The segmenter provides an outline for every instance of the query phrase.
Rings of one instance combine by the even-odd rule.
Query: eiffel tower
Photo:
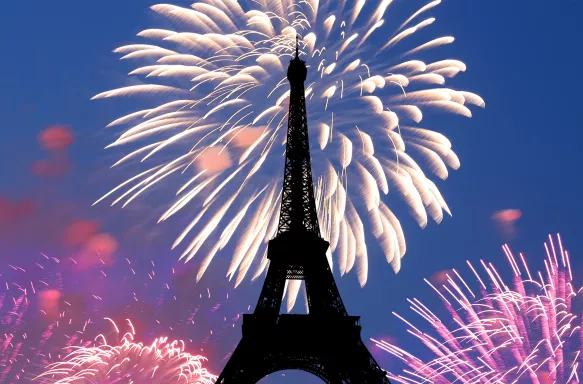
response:
[[[385,383],[390,384],[385,372],[378,365],[361,340],[359,316],[349,316],[341,298],[326,256],[329,243],[321,238],[314,196],[309,147],[304,84],[307,73],[305,62],[299,58],[297,36],[296,53],[288,68],[287,77],[291,86],[285,168],[281,208],[277,236],[268,243],[268,258],[270,262],[261,294],[253,314],[243,315],[242,338],[217,381],[218,384],[252,384],[271,373],[282,370],[302,370],[313,374],[329,384],[352,383],[358,384]],[[287,278],[304,280],[308,301],[309,315],[279,314]]]

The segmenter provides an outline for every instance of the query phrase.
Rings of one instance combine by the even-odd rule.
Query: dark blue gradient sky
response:
[[[473,119],[439,118],[427,126],[447,134],[463,166],[439,186],[454,215],[439,226],[431,223],[422,231],[406,216],[402,221],[406,231],[408,249],[401,272],[395,276],[380,254],[371,254],[369,284],[361,290],[353,273],[338,281],[349,312],[363,316],[364,338],[392,335],[400,339],[404,331],[391,315],[391,311],[406,312],[406,297],[417,297],[430,303],[434,296],[421,280],[438,271],[463,266],[465,259],[477,260],[484,258],[506,266],[500,247],[503,243],[490,218],[495,211],[511,208],[520,209],[524,215],[517,223],[518,235],[511,243],[512,249],[524,251],[536,262],[548,233],[560,232],[577,265],[583,249],[580,220],[583,214],[583,180],[581,176],[583,128],[581,113],[583,81],[579,73],[582,59],[580,18],[583,2],[575,0],[445,0],[435,12],[435,35],[452,35],[456,37],[455,45],[443,49],[447,55],[464,60],[469,70],[458,76],[451,87],[478,92],[486,101],[486,110],[475,110]],[[154,224],[137,225],[149,216],[139,210],[126,213],[102,208],[92,209],[88,205],[114,184],[105,171],[117,154],[101,150],[112,137],[102,129],[112,119],[131,110],[122,103],[101,103],[88,100],[95,94],[124,84],[125,72],[111,52],[117,46],[131,42],[136,33],[151,26],[150,1],[129,0],[73,1],[14,1],[3,2],[0,18],[0,195],[14,199],[29,196],[48,201],[68,201],[78,212],[77,216],[98,219],[120,239],[122,254],[152,258],[171,265],[178,256],[168,250],[178,228],[171,226],[152,228]],[[35,139],[39,131],[53,124],[70,125],[77,136],[70,155],[75,167],[64,181],[41,182],[30,175],[30,164],[42,156]],[[59,252],[59,248],[40,236],[43,226],[26,236],[21,233],[10,238],[0,237],[0,254],[5,260],[41,251]],[[254,303],[260,286],[256,284],[243,284],[248,303]],[[284,379],[268,382],[292,382],[289,375]],[[382,356],[378,358],[386,367],[389,360]]]

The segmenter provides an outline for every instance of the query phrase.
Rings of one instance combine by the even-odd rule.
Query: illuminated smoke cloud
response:
[[[49,158],[38,160],[33,164],[32,169],[33,174],[40,177],[55,178],[61,177],[67,174],[73,166],[68,157],[67,150],[74,141],[74,136],[72,130],[66,126],[51,126],[41,131],[38,136],[38,141],[42,149],[49,152]]]
[[[264,133],[265,129],[260,127],[258,128],[253,128],[250,127],[237,131],[232,134],[230,139],[231,139],[234,146],[240,148],[248,148],[252,145],[257,142],[263,133]]]
[[[432,274],[430,279],[432,283],[437,284],[444,284],[448,279],[452,272],[451,270],[443,270]]]
[[[18,201],[14,201],[6,197],[0,196],[0,226],[3,224],[8,224],[18,220],[25,217],[29,216],[35,212],[36,208],[36,204],[32,200],[28,199]]]
[[[203,170],[207,173],[212,174],[224,171],[232,165],[232,161],[229,153],[227,150],[223,150],[219,147],[212,147],[214,148],[209,148],[199,156],[196,161],[196,166],[199,171],[203,171]]]
[[[52,319],[57,319],[59,314],[59,303],[61,296],[61,291],[54,289],[44,290],[38,293],[39,307],[42,312],[47,318]]]
[[[497,229],[501,235],[506,239],[510,239],[514,238],[517,234],[516,223],[522,216],[522,212],[517,209],[508,209],[499,211],[492,215],[492,219],[496,225]]]
[[[86,243],[92,237],[98,233],[100,226],[96,221],[92,220],[74,220],[66,227],[64,235],[64,244],[70,247],[80,246]]]
[[[42,159],[34,162],[32,169],[35,176],[50,178],[58,178],[63,176],[67,174],[70,170],[72,166],[70,162],[64,159],[59,160],[51,159]]]
[[[79,253],[76,258],[77,262],[76,266],[81,269],[85,269],[100,265],[111,265],[114,261],[114,254],[118,247],[117,240],[112,236],[108,234],[97,234],[88,239]]]
[[[42,147],[44,149],[48,151],[63,151],[69,148],[74,140],[74,135],[70,127],[66,126],[50,126],[42,131],[38,136],[38,140]]]

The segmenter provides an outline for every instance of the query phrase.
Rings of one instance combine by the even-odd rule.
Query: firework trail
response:
[[[132,330],[124,335],[118,345],[108,345],[105,335],[98,335],[101,344],[84,347],[76,347],[61,361],[49,365],[46,372],[35,379],[48,378],[56,384],[77,383],[112,383],[127,379],[129,383],[189,383],[206,384],[215,382],[216,376],[212,375],[202,366],[206,358],[202,356],[188,354],[185,350],[185,345],[183,341],[177,341],[169,342],[166,337],[158,338],[150,345],[145,345],[134,341],[135,332],[129,319],[128,324]],[[119,331],[117,325],[112,321],[114,328]]]
[[[217,363],[232,350],[232,345],[218,345],[232,332],[236,331],[236,324],[245,308],[238,308],[239,312],[223,303],[230,298],[227,290],[216,285],[210,289],[194,282],[191,273],[156,268],[154,262],[134,263],[127,259],[109,269],[104,267],[86,271],[75,269],[75,259],[60,259],[42,254],[37,261],[26,267],[11,265],[0,270],[0,376],[0,383],[28,383],[44,369],[47,365],[63,358],[68,348],[91,345],[98,334],[103,333],[103,317],[108,316],[118,321],[131,318],[134,326],[144,340],[153,340],[161,335],[171,335],[184,339],[188,344],[189,351],[203,351],[218,356]]]
[[[407,248],[400,222],[387,205],[386,197],[391,187],[404,200],[418,224],[424,228],[430,218],[439,223],[450,210],[430,176],[446,179],[449,168],[456,169],[461,165],[447,138],[442,134],[420,127],[424,111],[435,110],[471,117],[470,105],[484,107],[484,101],[476,94],[444,87],[445,81],[466,70],[465,64],[457,60],[421,61],[426,51],[454,42],[454,37],[437,37],[417,46],[417,35],[430,29],[436,18],[426,16],[441,0],[435,0],[419,8],[407,8],[413,1],[398,9],[390,0],[373,1],[263,0],[254,1],[202,0],[187,8],[164,4],[151,7],[172,29],[147,29],[138,34],[145,42],[123,46],[114,51],[138,66],[129,74],[144,77],[138,84],[100,93],[94,99],[124,96],[154,96],[159,105],[130,113],[108,124],[123,131],[109,147],[127,148],[127,153],[114,166],[131,161],[136,174],[100,198],[125,206],[150,189],[162,184],[176,191],[176,199],[158,219],[163,222],[187,207],[194,214],[172,246],[182,248],[181,259],[188,261],[196,255],[202,260],[198,275],[200,279],[217,253],[229,246],[232,259],[226,275],[238,284],[247,276],[256,279],[267,268],[266,241],[275,235],[280,201],[289,92],[286,77],[287,61],[295,50],[296,32],[300,35],[301,54],[310,67],[306,90],[318,213],[324,237],[329,239],[341,274],[356,269],[360,285],[366,284],[368,269],[366,230],[373,234],[396,273]],[[288,293],[294,302],[300,285],[289,285]],[[396,23],[393,9],[408,16]]]
[[[404,350],[387,342],[374,340],[377,346],[397,357],[409,367],[399,375],[391,374],[392,380],[402,383],[419,383],[423,382],[442,383],[578,383],[583,372],[581,363],[582,339],[580,311],[573,308],[578,291],[574,288],[568,252],[564,250],[560,236],[555,239],[550,236],[545,246],[547,257],[544,261],[545,272],[531,272],[522,253],[517,258],[506,244],[503,249],[509,261],[513,275],[512,282],[507,284],[492,264],[480,261],[485,272],[480,275],[468,260],[468,264],[480,287],[474,291],[455,269],[447,276],[447,281],[439,290],[426,280],[439,296],[452,319],[440,319],[425,305],[416,299],[408,300],[412,310],[430,324],[433,332],[425,331],[395,313],[408,327],[408,332],[418,338],[435,358],[427,363]]]
[[[83,327],[83,322],[75,316],[69,308],[75,301],[61,296],[63,289],[63,276],[60,267],[60,260],[42,254],[42,259],[31,269],[9,264],[1,274],[3,290],[0,294],[0,327],[2,331],[0,338],[0,382],[17,382],[21,380],[28,382],[25,378],[27,372],[42,365],[63,347],[70,345],[78,340],[79,335],[75,332]],[[64,305],[63,310],[59,306],[62,301]]]

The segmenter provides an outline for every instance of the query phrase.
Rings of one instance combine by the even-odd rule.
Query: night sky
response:
[[[583,79],[577,74],[581,64],[581,30],[578,25],[583,3],[576,0],[446,0],[432,13],[437,19],[433,35],[453,35],[457,42],[443,49],[445,55],[464,61],[469,69],[452,80],[452,88],[474,91],[486,100],[486,109],[473,108],[473,118],[439,117],[426,125],[447,135],[463,166],[438,185],[453,214],[438,225],[432,222],[422,231],[409,216],[401,216],[407,239],[408,250],[400,273],[396,276],[380,252],[371,251],[368,284],[361,290],[354,274],[336,278],[349,313],[362,316],[363,338],[391,336],[414,350],[402,327],[390,312],[408,312],[407,297],[416,297],[430,303],[435,297],[422,280],[437,272],[455,267],[465,271],[465,260],[490,260],[504,269],[507,265],[500,247],[507,240],[495,226],[491,215],[505,209],[521,210],[522,216],[516,223],[516,236],[508,240],[512,250],[523,251],[537,267],[544,252],[543,244],[549,233],[560,233],[575,265],[581,266],[580,218],[583,214],[583,180],[581,176],[583,128],[581,114]],[[89,206],[120,179],[107,170],[119,154],[102,149],[114,136],[103,128],[112,120],[132,110],[122,103],[104,103],[89,100],[95,94],[127,84],[125,71],[111,50],[132,41],[136,33],[152,25],[151,0],[115,0],[87,1],[61,0],[57,1],[5,1],[0,12],[0,129],[0,196],[12,202],[34,201],[34,213],[15,224],[0,221],[0,252],[2,264],[34,258],[41,252],[62,255],[68,251],[57,237],[58,228],[73,220],[95,220],[118,242],[117,259],[155,260],[158,268],[175,266],[178,253],[168,250],[180,228],[172,223],[158,227],[139,202],[132,209],[123,210]],[[69,125],[76,136],[66,155],[71,168],[65,177],[39,177],[30,172],[35,162],[48,156],[38,145],[37,136],[46,126]],[[238,305],[232,304],[234,313],[256,302],[261,282],[244,283],[237,293]],[[230,290],[221,270],[225,261],[218,261],[213,272],[199,284]],[[230,347],[239,340],[239,327],[218,342]],[[390,357],[373,350],[383,368],[391,368]],[[283,379],[277,372],[267,382],[295,382],[288,373]],[[217,371],[224,364],[215,362],[210,366]],[[575,267],[578,283],[583,270]]]

